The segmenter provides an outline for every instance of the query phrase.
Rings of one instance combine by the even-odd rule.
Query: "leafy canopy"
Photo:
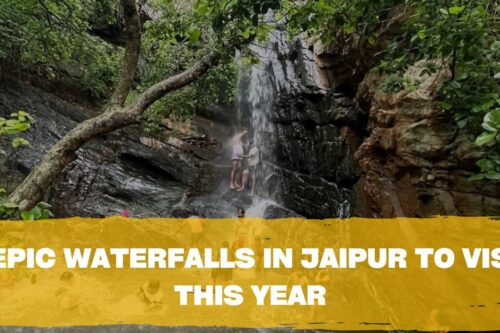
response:
[[[232,105],[234,101],[237,75],[237,66],[234,60],[235,49],[248,41],[266,36],[269,28],[261,23],[261,17],[269,9],[278,8],[278,1],[268,0],[251,1],[247,0],[199,0],[192,2],[184,1],[155,0],[148,2],[154,12],[161,12],[162,15],[146,23],[141,51],[146,64],[136,94],[162,79],[179,72],[189,67],[203,55],[215,50],[221,54],[222,59],[221,64],[191,85],[166,96],[152,106],[145,114],[146,130],[153,131],[158,129],[159,119],[166,117],[182,120],[190,117],[196,109],[218,104]]]
[[[115,79],[121,54],[119,50],[89,33],[91,18],[108,1],[92,0],[87,1],[73,0],[58,1],[54,0],[7,0],[0,2],[0,35],[2,39],[0,46],[0,58],[4,60],[3,64],[11,70],[25,71],[38,74],[55,81],[62,81],[70,74],[71,78],[77,81],[91,97],[102,99],[108,94]]]
[[[221,65],[193,84],[169,95],[154,105],[145,115],[147,127],[154,128],[160,118],[169,116],[174,118],[185,119],[192,115],[197,108],[215,104],[233,104],[237,72],[233,59],[235,47],[250,40],[267,34],[267,27],[261,24],[261,16],[270,9],[279,7],[279,0],[150,0],[137,2],[144,22],[139,69],[136,86],[129,100],[153,84],[190,66],[203,55],[215,50],[222,54]],[[53,81],[64,81],[69,73],[72,79],[76,78],[83,89],[88,95],[104,104],[113,87],[118,75],[123,48],[120,44],[112,44],[101,38],[112,39],[108,33],[114,33],[116,41],[123,37],[123,15],[118,0],[8,0],[0,2],[0,34],[3,41],[0,45],[0,59],[15,69],[40,74]]]

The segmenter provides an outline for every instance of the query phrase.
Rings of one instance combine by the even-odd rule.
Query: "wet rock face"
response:
[[[178,205],[186,197],[191,197],[206,192],[215,186],[217,172],[210,163],[214,156],[218,156],[219,143],[209,135],[211,130],[204,131],[200,124],[198,136],[189,133],[179,138],[166,137],[161,139],[145,138],[138,127],[129,127],[92,140],[76,153],[77,157],[67,168],[48,192],[46,200],[53,205],[53,210],[59,217],[70,216],[102,216],[117,215],[126,207],[132,216],[173,216]],[[0,186],[12,190],[25,177],[42,155],[46,151],[67,132],[86,118],[82,109],[66,102],[53,95],[15,81],[0,81],[0,116],[4,117],[15,111],[24,110],[30,113],[37,121],[32,128],[21,135],[30,141],[31,147],[12,149],[6,141],[1,145],[0,174]],[[205,212],[203,203],[205,199],[201,197],[196,200],[194,208],[189,208],[191,214],[213,216],[227,216],[233,214],[234,208],[222,206],[212,198],[205,198],[212,202]],[[212,123],[211,128],[215,128],[219,136],[223,137],[227,127]],[[199,124],[205,123],[200,119]]]
[[[323,218],[341,216],[346,213],[345,208],[351,200],[351,190],[359,175],[357,164],[353,157],[354,152],[360,143],[361,132],[354,129],[362,123],[363,116],[359,109],[355,107],[349,99],[342,95],[326,95],[319,93],[315,94],[300,92],[279,99],[273,110],[273,119],[277,132],[275,171],[280,177],[280,197],[284,205],[307,217]]]
[[[490,182],[472,182],[467,179],[478,171],[474,163],[481,157],[474,143],[474,136],[457,128],[451,114],[442,111],[436,106],[435,98],[440,86],[451,74],[444,72],[439,72],[430,76],[421,74],[422,63],[418,63],[409,69],[407,75],[420,82],[419,89],[413,92],[404,91],[393,94],[385,94],[377,90],[380,78],[374,75],[368,75],[358,89],[358,98],[368,102],[371,106],[369,113],[369,123],[370,133],[356,153],[362,175],[356,187],[358,200],[356,214],[364,216],[390,217],[397,216],[422,217],[436,215],[500,215],[500,185]]]
[[[302,173],[285,168],[276,168],[276,173],[281,178],[280,187],[281,194],[280,195],[282,203],[286,207],[293,207],[293,210],[303,216],[311,218],[321,218],[344,217],[349,216],[349,204],[351,200],[351,192],[349,188],[342,187],[336,183],[325,180],[320,175]]]
[[[357,147],[360,134],[355,128],[361,127],[363,117],[360,109],[355,107],[349,99],[341,95],[325,95],[320,94],[314,95],[298,94],[281,99],[274,108],[275,114],[274,120],[277,128],[278,145],[276,149],[278,164],[291,170],[310,175],[319,176],[325,180],[343,185],[351,185],[356,181],[358,176],[357,164],[353,158],[353,147]]]

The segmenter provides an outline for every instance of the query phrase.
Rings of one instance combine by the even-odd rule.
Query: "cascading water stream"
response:
[[[288,145],[288,139],[284,137],[277,137],[284,134],[277,129],[273,116],[273,109],[278,100],[298,91],[303,91],[318,86],[318,75],[319,71],[314,61],[314,57],[312,52],[300,37],[289,41],[286,30],[279,23],[277,29],[269,33],[267,41],[260,43],[253,43],[247,48],[258,60],[258,64],[246,65],[241,60],[239,66],[238,115],[240,127],[248,128],[255,143],[260,152],[261,164],[256,173],[257,181],[257,197],[254,197],[253,204],[247,211],[247,216],[265,217],[267,209],[271,206],[275,206],[282,210],[293,209],[293,207],[283,207],[280,192],[284,190],[280,184],[280,177],[276,174],[275,167],[277,149],[288,151],[293,150]],[[346,217],[349,213],[349,201],[344,201],[339,208],[339,217]],[[268,19],[272,21],[272,15],[268,13]],[[281,147],[277,147],[278,138],[281,143]]]

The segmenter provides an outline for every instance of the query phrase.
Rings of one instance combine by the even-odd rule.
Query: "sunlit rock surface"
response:
[[[451,113],[439,109],[435,100],[438,89],[451,74],[445,70],[431,75],[421,73],[424,65],[421,61],[407,71],[407,76],[419,83],[417,90],[386,94],[376,89],[381,78],[373,74],[367,76],[358,91],[358,97],[370,105],[369,114],[369,135],[356,153],[362,173],[362,177],[357,185],[358,200],[357,207],[359,215],[384,217],[403,216],[462,215],[479,216],[500,214],[500,185],[493,182],[469,181],[468,178],[479,171],[475,163],[482,155],[475,144],[475,136],[457,127]]]

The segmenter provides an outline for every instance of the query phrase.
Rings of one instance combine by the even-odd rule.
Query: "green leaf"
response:
[[[6,203],[2,203],[1,206],[6,207],[4,208],[14,209],[18,207],[18,205],[13,203],[7,202]]]
[[[496,101],[493,99],[491,99],[481,104],[480,109],[483,111],[488,111],[494,104],[495,106]]]
[[[30,211],[23,211],[22,213],[21,211],[21,216],[23,220],[30,221],[34,220],[35,219],[34,214]]]
[[[468,78],[469,76],[470,75],[466,72],[463,72],[459,74],[456,79],[459,80],[464,80]]]
[[[40,207],[41,208],[47,209],[52,207],[49,203],[42,201],[40,201],[36,206]]]
[[[491,180],[500,181],[500,173],[492,172],[485,174],[484,177],[489,180]]]
[[[206,15],[209,11],[209,8],[207,4],[205,3],[201,3],[196,10],[198,14],[202,16]]]
[[[494,163],[490,160],[486,159],[482,159],[478,161],[476,163],[480,168],[482,172],[488,172],[494,169],[495,167]]]
[[[198,42],[201,35],[201,30],[198,28],[193,28],[190,32],[190,39],[191,43],[196,43]]]
[[[465,6],[456,6],[449,8],[449,13],[453,15],[456,15],[461,13],[465,8]]]
[[[442,14],[447,15],[449,14],[448,10],[447,10],[444,8],[440,8],[439,10]]]
[[[20,137],[17,137],[12,140],[12,145],[15,149],[16,148],[29,145],[29,141],[25,139]]]
[[[458,121],[457,122],[457,126],[461,129],[462,129],[466,127],[468,123],[468,119],[466,118],[467,119],[462,119]]]
[[[484,179],[484,175],[482,174],[478,174],[474,175],[470,177],[469,178],[470,181],[475,181],[482,180]]]
[[[244,39],[248,39],[250,36],[250,27],[248,27],[242,32],[242,36]]]
[[[482,128],[486,130],[486,131],[495,132],[497,129],[495,127],[494,128],[490,122],[486,122],[486,121],[482,123]]]
[[[354,31],[354,26],[353,26],[349,24],[344,24],[343,27],[344,32],[348,34],[352,34]]]
[[[495,137],[497,133],[498,132],[483,132],[476,140],[476,144],[480,146],[490,143]]]
[[[500,127],[500,109],[497,109],[490,111],[486,116],[487,121],[493,123],[497,128]]]
[[[440,108],[444,110],[448,110],[447,111],[452,109],[453,107],[453,105],[449,103],[444,101],[441,101],[437,103]]]
[[[35,219],[40,219],[42,215],[42,211],[39,207],[35,206],[36,207],[33,207],[30,211],[33,215]]]

